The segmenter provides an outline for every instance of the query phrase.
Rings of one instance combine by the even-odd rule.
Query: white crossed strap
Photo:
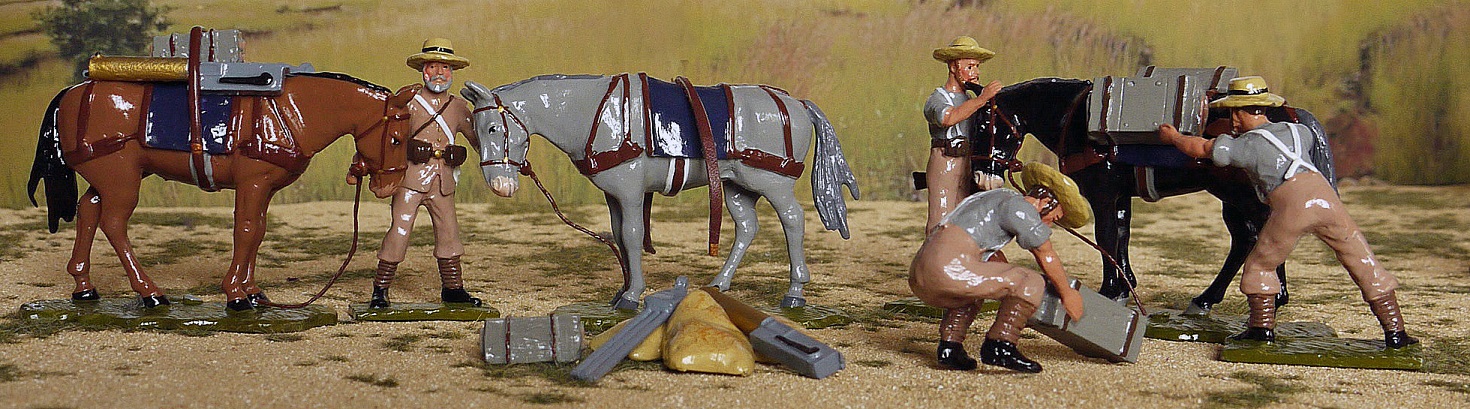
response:
[[[455,134],[448,125],[442,116],[437,115],[433,118],[441,128],[450,141],[450,145],[455,144]],[[415,94],[414,99],[419,104],[428,112],[432,114],[437,111],[420,95]]]
[[[1295,175],[1299,169],[1304,168],[1313,172],[1321,173],[1315,166],[1303,159],[1300,154],[1301,150],[1301,138],[1298,132],[1295,124],[1286,124],[1292,135],[1294,149],[1288,150],[1283,142],[1274,136],[1271,132],[1262,130],[1256,132],[1261,135],[1285,156],[1292,161],[1291,165],[1282,177],[1284,179],[1289,178]]]

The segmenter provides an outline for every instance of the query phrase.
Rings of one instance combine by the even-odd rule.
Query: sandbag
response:
[[[661,358],[661,351],[664,340],[665,331],[667,326],[666,324],[660,326],[655,330],[629,353],[628,358],[635,361],[653,361]],[[596,350],[624,328],[630,320],[624,320],[613,327],[592,338],[589,343],[591,349]]]
[[[690,293],[680,304],[667,324],[666,341],[662,352],[665,366],[673,370],[738,375],[750,375],[754,368],[754,352],[747,338],[729,319],[727,314],[707,293],[696,291]]]

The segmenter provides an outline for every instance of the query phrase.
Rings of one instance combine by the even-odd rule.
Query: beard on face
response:
[[[436,75],[424,81],[424,84],[427,89],[434,93],[442,93],[450,89],[452,81],[444,75]],[[443,81],[441,83],[435,81]]]

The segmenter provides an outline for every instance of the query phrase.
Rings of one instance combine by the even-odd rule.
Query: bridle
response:
[[[502,159],[496,160],[487,159],[480,162],[480,167],[493,166],[508,166],[516,169],[519,174],[530,177],[546,199],[559,219],[569,226],[600,241],[610,249],[617,260],[624,276],[629,276],[628,266],[622,254],[611,240],[584,227],[570,220],[560,209],[556,201],[534,171],[528,157],[530,132],[523,121],[512,111],[505,106],[498,94],[490,93],[495,104],[473,109],[471,115],[490,110],[495,110],[500,114],[501,124],[508,127],[504,131],[505,138],[503,145]],[[510,134],[511,131],[507,125],[513,122],[527,138],[525,146],[521,151],[522,161],[511,160]],[[482,150],[482,157],[488,153]]]
[[[480,162],[480,167],[493,166],[509,166],[517,170],[521,175],[529,175],[530,165],[526,158],[529,147],[529,140],[530,132],[523,121],[504,105],[498,94],[491,93],[494,104],[474,109],[471,115],[490,110],[496,110],[500,116],[500,123],[507,128],[503,131],[504,137],[502,159],[496,160],[487,159]],[[510,134],[509,123],[514,123],[527,137],[527,142],[522,150],[522,161],[516,161],[511,158]],[[489,153],[481,151],[483,156]]]

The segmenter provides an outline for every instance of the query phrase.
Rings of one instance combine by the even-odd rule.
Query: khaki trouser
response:
[[[441,195],[439,187],[430,185],[427,193],[399,186],[393,197],[391,206],[393,217],[378,256],[380,260],[395,263],[404,261],[409,241],[409,237],[420,206],[427,208],[433,224],[435,237],[435,247],[434,254],[436,258],[446,259],[463,254],[463,245],[459,238],[453,194]],[[433,185],[443,183],[437,177]]]
[[[966,179],[971,172],[968,157],[951,157],[943,154],[944,148],[931,148],[931,153],[926,170],[926,179],[928,194],[928,217],[925,231],[926,235],[933,231],[943,217],[951,212],[968,194],[966,187]]]
[[[1268,201],[1271,208],[1271,215],[1259,234],[1258,241],[1245,261],[1240,290],[1247,295],[1273,295],[1279,293],[1281,284],[1275,272],[1276,267],[1285,261],[1301,237],[1306,234],[1313,234],[1333,250],[1339,261],[1359,287],[1365,300],[1371,300],[1392,292],[1398,287],[1398,280],[1380,265],[1358,227],[1347,213],[1337,194],[1319,173],[1304,172],[1290,178],[1269,194]]]
[[[980,304],[989,299],[1000,300],[1004,308],[998,314],[998,318],[1014,311],[1034,311],[1044,297],[1046,285],[1044,276],[1036,271],[1002,262],[981,260],[982,251],[963,228],[952,225],[941,225],[921,247],[911,266],[909,281],[910,288],[918,298],[928,305],[953,310],[968,310],[956,314],[952,310],[941,327],[941,335],[945,340],[959,342],[963,340],[963,335]],[[1013,342],[1031,313],[1027,312],[1016,323],[998,319],[987,334],[988,338]]]

